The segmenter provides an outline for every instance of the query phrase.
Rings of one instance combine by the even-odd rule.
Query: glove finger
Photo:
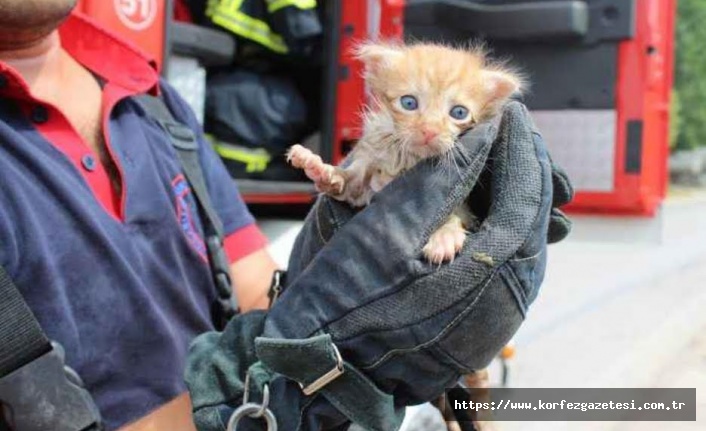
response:
[[[376,237],[400,242],[416,256],[420,256],[421,250],[430,236],[469,195],[485,165],[497,130],[491,123],[485,123],[461,137],[451,153],[440,159],[430,159],[422,161],[408,172],[394,180],[373,197],[370,205],[357,216],[367,220],[362,222],[374,230],[370,234]]]
[[[537,253],[545,243],[552,198],[551,167],[548,155],[542,139],[535,129],[526,107],[518,102],[511,102],[505,108],[496,140],[493,145],[490,156],[491,163],[488,184],[483,185],[489,189],[490,205],[487,216],[483,222],[479,231],[466,240],[471,243],[471,256],[481,256],[485,260],[500,264],[516,254],[520,254],[530,256]]]
[[[553,208],[551,212],[548,232],[547,235],[547,240],[549,244],[556,243],[566,238],[572,230],[572,223],[561,210],[557,208]]]
[[[552,169],[553,197],[552,207],[560,207],[569,203],[573,198],[574,194],[574,190],[569,178],[565,171],[558,165],[552,161],[551,163]]]

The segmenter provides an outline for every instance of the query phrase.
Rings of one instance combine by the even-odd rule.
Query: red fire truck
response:
[[[325,8],[325,66],[321,72],[323,101],[321,112],[320,151],[324,159],[338,163],[359,137],[359,110],[365,99],[365,86],[361,79],[361,65],[350,57],[353,43],[368,38],[403,38],[413,40],[437,40],[455,43],[482,38],[498,56],[507,58],[527,72],[532,88],[525,98],[555,160],[567,170],[579,193],[569,209],[575,211],[652,216],[665,198],[667,175],[669,104],[672,77],[675,0],[320,0],[320,7]],[[133,40],[156,58],[170,82],[191,74],[197,77],[189,84],[198,89],[205,84],[203,65],[228,63],[234,52],[232,40],[215,31],[173,21],[171,0],[82,0],[79,7],[111,28]],[[251,203],[306,203],[313,199],[311,184],[252,181],[238,181],[246,200]],[[193,96],[199,91],[187,91],[196,110],[202,109]]]

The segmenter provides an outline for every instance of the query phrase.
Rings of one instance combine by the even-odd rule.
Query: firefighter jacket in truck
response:
[[[226,29],[243,39],[256,43],[278,54],[298,56],[309,56],[316,47],[316,42],[322,34],[322,28],[318,13],[316,0],[208,0],[205,12],[206,17],[216,25]]]

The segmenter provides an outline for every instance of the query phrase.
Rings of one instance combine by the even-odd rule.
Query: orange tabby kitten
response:
[[[521,79],[511,71],[499,65],[488,62],[485,52],[479,48],[460,49],[434,44],[401,45],[369,43],[359,47],[357,57],[366,64],[365,80],[370,91],[371,101],[364,115],[363,135],[349,155],[350,165],[343,169],[323,163],[320,157],[300,145],[291,148],[288,155],[290,162],[296,167],[304,169],[308,177],[313,180],[319,190],[354,206],[363,206],[369,203],[372,196],[393,179],[425,158],[444,155],[454,147],[460,134],[476,125],[497,115],[510,96],[521,89]],[[452,260],[463,245],[467,230],[475,220],[464,204],[433,234],[423,251],[428,260],[435,263]]]

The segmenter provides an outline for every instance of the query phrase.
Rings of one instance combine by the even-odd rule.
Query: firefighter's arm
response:
[[[266,309],[269,304],[268,294],[271,281],[271,276],[278,267],[265,247],[260,250],[250,254],[232,263],[230,269],[234,292],[237,296],[238,302],[243,312],[258,309]]]

